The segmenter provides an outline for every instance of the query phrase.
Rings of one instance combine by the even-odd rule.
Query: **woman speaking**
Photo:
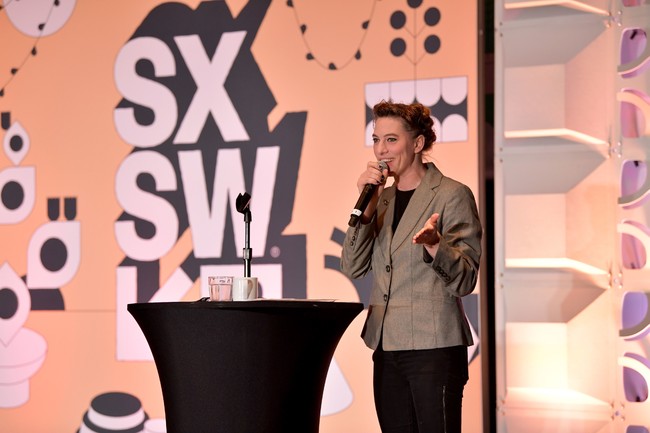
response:
[[[374,126],[373,147],[376,160],[368,163],[356,182],[360,192],[368,185],[376,185],[369,203],[354,225],[348,228],[343,246],[341,262],[342,271],[350,278],[360,278],[373,271],[373,284],[367,316],[362,335],[367,346],[373,350],[373,376],[375,405],[382,433],[407,433],[461,433],[461,412],[463,391],[468,378],[467,347],[473,344],[470,328],[463,310],[461,298],[474,290],[478,277],[482,230],[474,197],[468,186],[443,175],[433,163],[423,161],[423,153],[431,148],[436,138],[429,109],[419,103],[403,104],[383,101],[373,107]],[[391,187],[383,187],[388,176],[395,178]]]

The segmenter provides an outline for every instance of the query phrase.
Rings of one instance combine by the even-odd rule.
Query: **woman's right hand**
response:
[[[360,195],[367,184],[377,185],[374,192],[373,196],[361,217],[362,224],[370,221],[375,211],[378,198],[383,190],[388,174],[388,168],[383,169],[378,161],[370,161],[367,163],[366,170],[358,177],[357,185]]]

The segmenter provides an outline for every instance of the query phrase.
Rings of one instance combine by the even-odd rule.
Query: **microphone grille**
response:
[[[379,167],[382,171],[389,168],[386,162],[382,160],[383,161],[378,161],[379,165]]]

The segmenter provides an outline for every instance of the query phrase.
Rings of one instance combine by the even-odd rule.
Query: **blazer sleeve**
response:
[[[474,289],[477,283],[481,252],[482,227],[480,222],[475,199],[470,189],[466,185],[461,185],[448,196],[440,219],[441,223],[440,231],[441,237],[439,248],[434,258],[429,264],[442,281],[446,290],[452,295],[461,297],[470,294]]]
[[[343,245],[341,257],[341,271],[347,276],[352,279],[362,278],[372,269],[371,262],[374,242],[376,237],[376,218],[375,217],[367,224],[357,223],[357,225],[348,228]]]

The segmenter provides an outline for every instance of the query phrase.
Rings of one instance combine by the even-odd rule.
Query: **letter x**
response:
[[[223,33],[218,45],[214,57],[210,61],[198,35],[177,36],[174,39],[197,86],[196,92],[185,115],[174,140],[174,144],[183,144],[196,143],[203,128],[208,115],[211,113],[225,141],[245,141],[249,139],[247,132],[235,108],[224,87],[224,83],[227,78],[245,37],[246,31]]]

